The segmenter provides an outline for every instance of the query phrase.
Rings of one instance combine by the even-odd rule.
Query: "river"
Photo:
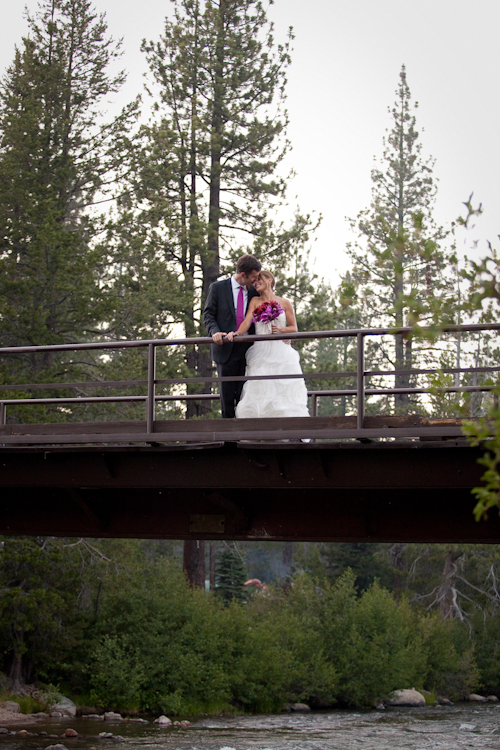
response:
[[[463,703],[452,707],[429,707],[362,711],[337,710],[299,714],[264,715],[231,717],[206,717],[195,720],[187,730],[176,727],[164,728],[153,723],[141,724],[127,721],[117,723],[79,719],[50,719],[25,727],[37,736],[0,735],[0,750],[44,750],[51,744],[62,743],[70,750],[136,750],[297,750],[468,750],[476,748],[483,750],[500,750],[500,705]],[[98,733],[105,731],[122,736],[123,741],[99,738]],[[72,739],[61,737],[69,726],[76,730],[80,736]],[[40,736],[41,730],[58,737]]]

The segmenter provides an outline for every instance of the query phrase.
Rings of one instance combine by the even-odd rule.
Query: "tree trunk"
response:
[[[395,262],[396,267],[395,272],[394,297],[396,310],[395,319],[395,324],[398,328],[404,326],[404,320],[402,308],[399,305],[404,292],[403,265],[403,261],[402,257],[403,249],[401,248],[397,254]],[[395,335],[395,368],[397,372],[405,369],[405,340],[402,334]],[[395,409],[396,413],[405,410],[408,402],[408,394],[395,394]],[[408,376],[396,372],[395,379],[395,388],[404,388],[408,386]]]
[[[9,676],[11,682],[10,691],[15,695],[27,695],[28,691],[23,679],[22,666],[22,656],[15,651],[14,652],[13,659],[10,667]]]
[[[191,111],[189,161],[190,186],[189,191],[189,275],[194,300],[194,277],[197,260],[201,255],[203,267],[203,250],[201,229],[198,208],[198,191],[197,184],[198,166],[197,162],[198,156],[198,106],[199,84],[198,76],[199,58],[199,3],[195,4],[195,24],[194,35],[196,40],[191,83]],[[191,371],[202,377],[210,377],[212,373],[212,362],[208,347],[189,347],[187,363]],[[186,418],[201,417],[207,414],[212,409],[212,401],[188,401],[186,405]],[[204,393],[210,393],[212,387],[210,383],[188,385],[187,394]],[[193,332],[185,334],[189,336],[206,335],[202,324],[198,324],[195,331],[195,312],[191,309],[191,317]],[[201,309],[203,309],[207,290],[205,281],[203,280],[202,300]],[[217,267],[217,278],[219,272]]]
[[[455,589],[457,565],[455,564],[460,554],[450,551],[447,555],[443,570],[443,582],[440,588],[440,600],[439,605],[440,613],[443,619],[448,619],[453,618],[454,614],[458,612],[456,601],[456,587]]]
[[[94,619],[97,620],[99,615],[100,600],[102,591],[102,580],[100,580],[97,594],[96,598],[94,615]]]
[[[220,204],[222,139],[224,130],[223,107],[225,89],[224,74],[225,13],[226,9],[226,0],[220,0],[218,12],[218,25],[215,55],[215,72],[214,95],[211,124],[210,161],[209,209],[208,232],[208,244],[206,256],[202,258],[203,278],[202,305],[206,298],[210,285],[218,279],[220,272],[219,238],[220,230]]]
[[[209,542],[209,553],[210,557],[209,562],[209,570],[210,590],[215,592],[215,574],[216,552],[216,542]]]
[[[183,569],[191,586],[205,588],[205,542],[202,540],[184,540],[184,547]]]
[[[283,547],[283,555],[282,559],[283,567],[283,590],[288,591],[291,586],[291,574],[293,555],[293,542],[286,542]]]

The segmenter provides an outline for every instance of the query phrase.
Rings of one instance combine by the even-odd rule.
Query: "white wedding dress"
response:
[[[245,381],[241,398],[235,409],[236,418],[309,417],[307,402],[307,389],[303,378],[285,379]],[[255,342],[246,352],[246,376],[277,374],[302,374],[299,353],[281,340]],[[255,322],[255,334],[262,335],[271,333],[271,323]],[[286,316],[283,311],[275,321],[277,325],[286,326]]]

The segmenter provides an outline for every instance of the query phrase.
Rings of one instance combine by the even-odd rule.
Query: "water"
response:
[[[262,715],[238,717],[208,717],[197,720],[186,730],[175,727],[165,728],[158,725],[127,722],[118,723],[77,719],[50,719],[25,727],[30,731],[57,734],[58,738],[34,736],[0,735],[0,750],[43,750],[49,745],[61,742],[70,750],[149,750],[397,750],[475,750],[500,750],[500,705],[482,705],[460,704],[454,707],[389,709],[382,711],[351,711],[341,710],[303,714]],[[111,739],[100,739],[97,734],[104,730],[124,737],[124,743]],[[61,737],[67,727],[74,728],[80,735],[74,739]]]

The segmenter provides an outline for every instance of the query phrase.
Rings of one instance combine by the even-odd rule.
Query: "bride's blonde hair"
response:
[[[267,280],[271,281],[271,287],[274,292],[275,286],[275,279],[273,275],[270,271],[264,270],[259,271],[259,276],[262,277],[266,278]]]

